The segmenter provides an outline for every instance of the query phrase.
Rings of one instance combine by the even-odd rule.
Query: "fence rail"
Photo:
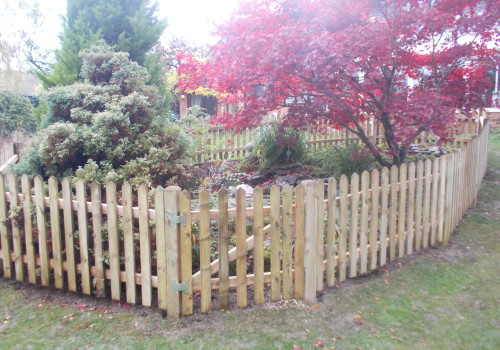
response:
[[[135,190],[126,182],[119,190],[113,182],[102,186],[96,182],[87,184],[80,180],[73,184],[66,178],[60,182],[52,177],[46,184],[39,175],[34,178],[0,175],[0,256],[2,277],[73,291],[164,309],[170,318],[192,314],[196,309],[206,313],[216,307],[226,309],[264,303],[268,294],[271,301],[295,298],[314,303],[317,292],[339,281],[365,274],[393,260],[429,246],[446,243],[467,209],[474,204],[485,171],[489,124],[484,118],[460,124],[464,128],[455,152],[438,158],[360,174],[323,181],[306,181],[295,188],[274,186],[269,192],[269,205],[264,206],[264,189],[257,187],[251,199],[240,188],[235,195],[235,208],[229,208],[230,194],[224,188],[214,195],[203,189],[196,196],[175,186],[165,188],[157,187],[152,194],[144,184]],[[195,201],[199,209],[193,211]]]

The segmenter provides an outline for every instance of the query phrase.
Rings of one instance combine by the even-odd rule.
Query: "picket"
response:
[[[237,307],[244,308],[248,306],[247,294],[247,260],[246,237],[246,214],[245,210],[246,206],[245,191],[241,188],[236,191],[236,207],[237,211],[236,222],[236,248],[237,255],[236,262],[237,284]]]
[[[350,192],[351,196],[351,203],[350,207],[351,211],[350,216],[349,247],[349,278],[353,278],[357,276],[358,244],[358,230],[359,208],[359,176],[357,173],[353,173],[351,177],[351,188]]]
[[[305,218],[304,214],[305,210],[305,204],[304,200],[305,194],[305,190],[303,185],[298,185],[295,189],[295,211],[294,216],[295,232],[294,267],[295,268],[294,275],[295,280],[294,283],[294,295],[296,299],[304,299],[304,260],[305,256],[304,252],[305,242]],[[254,201],[254,206],[256,206],[258,202]],[[253,220],[256,220],[255,215]],[[256,242],[256,248],[257,246],[257,240]]]
[[[8,215],[7,199],[6,190],[6,183],[4,175],[0,173],[0,241],[2,249],[3,273],[3,277],[8,278],[12,278],[12,263],[10,258],[10,254],[9,231],[6,222]]]
[[[378,169],[373,169],[371,176],[371,189],[372,187],[371,196],[371,211],[369,214],[370,225],[369,232],[370,260],[369,269],[372,270],[376,269],[377,265],[378,238],[379,220],[379,211],[380,175]],[[382,242],[382,237],[380,237],[380,242]]]
[[[54,273],[55,288],[62,289],[64,286],[62,247],[62,243],[60,219],[59,211],[58,198],[59,189],[58,182],[54,177],[50,177],[48,181],[49,188],[50,214],[51,233],[52,241],[52,258]],[[13,188],[17,187],[17,182],[15,178],[11,177],[12,181],[11,184],[16,184]],[[17,197],[17,191],[16,193],[12,192],[13,198]],[[17,206],[17,199],[10,202],[13,206],[15,201]],[[16,274],[17,272],[17,264],[16,266]]]
[[[271,284],[271,301],[277,301],[281,299],[281,259],[280,255],[281,249],[281,242],[280,237],[281,233],[280,190],[279,186],[272,186],[270,194],[270,204],[271,208],[270,217],[270,221],[271,229],[270,227],[271,250],[270,254]]]
[[[211,270],[210,266],[211,262],[210,249],[210,218],[209,213],[210,209],[209,194],[206,189],[203,189],[199,192],[200,216],[199,230],[200,234],[199,238],[200,254],[201,287],[201,312],[209,312],[212,310],[211,303]]]
[[[12,222],[12,233],[14,257],[14,263],[16,280],[20,281],[24,281],[24,269],[22,248],[23,242],[18,220],[14,219]],[[56,288],[63,288],[62,279],[62,264],[60,242],[60,231],[55,236],[53,241],[54,245],[54,262],[56,278]],[[17,209],[19,205],[17,176],[13,174],[9,174],[9,191],[11,195],[10,198],[10,207]],[[59,219],[59,213],[57,213],[57,219],[57,223]],[[60,226],[57,227],[60,230]],[[52,216],[52,209],[51,214]]]
[[[165,235],[166,274],[167,298],[167,315],[169,319],[179,318],[181,313],[180,302],[180,292],[173,289],[180,281],[179,256],[179,250],[180,224],[175,221],[174,218],[179,216],[179,202],[181,189],[177,186],[169,186],[164,191],[164,207],[166,216]]]
[[[369,197],[370,176],[368,171],[363,171],[361,178],[361,198],[362,206],[361,211],[360,234],[359,240],[360,250],[360,268],[359,270],[360,274],[364,274],[367,272],[368,262],[368,224],[369,226],[368,217],[370,208]]]
[[[95,281],[96,297],[105,297],[106,294],[105,287],[104,254],[103,249],[102,220],[101,206],[102,202],[102,196],[101,185],[96,181],[91,181],[90,187],[92,206],[91,212],[92,214],[93,241],[94,253],[94,263],[95,273],[94,277]]]
[[[395,165],[391,167],[390,174],[390,194],[391,198],[390,205],[390,212],[389,235],[389,260],[392,261],[396,258],[396,242],[397,224],[398,202],[398,177],[399,169]]]
[[[145,184],[141,184],[138,189],[139,224],[140,254],[141,287],[141,298],[143,306],[152,306],[152,292],[151,277],[152,273],[151,268],[151,238],[149,224],[149,215],[148,211],[149,207],[148,200],[148,189]]]
[[[423,192],[424,163],[420,159],[417,164],[417,171],[416,178],[417,182],[416,187],[416,193],[415,216],[415,249],[416,251],[420,250],[421,246],[422,232],[422,214]]]
[[[135,255],[134,246],[135,248],[134,237],[133,217],[132,186],[126,181],[122,186],[122,195],[123,217],[123,233],[125,265],[126,281],[126,297],[127,303],[134,304],[136,303],[136,293],[135,270]]]
[[[317,214],[317,246],[316,273],[316,279],[317,277],[316,286],[318,292],[323,291],[323,272],[324,250],[324,232],[325,228],[324,221],[324,180],[320,180],[316,182],[316,186]]]
[[[49,258],[47,244],[47,237],[46,224],[45,211],[44,190],[44,186],[43,179],[38,174],[34,179],[35,198],[36,204],[36,216],[38,232],[38,242],[40,262],[41,278],[41,286],[49,286]],[[2,189],[0,185],[0,193]],[[9,266],[10,264],[10,258],[9,260]],[[10,270],[9,273],[10,276]]]
[[[263,204],[263,187],[256,187],[254,190],[253,200],[254,210],[253,222],[254,244],[254,303],[258,305],[264,303],[264,232],[263,227],[264,223]]]
[[[422,248],[427,248],[429,244],[430,232],[429,233],[431,224],[429,220],[430,220],[430,210],[431,208],[430,203],[431,197],[432,175],[432,163],[430,159],[425,160],[424,183],[425,190],[424,188],[423,211],[423,222],[422,229],[423,233],[422,240]]]
[[[336,237],[337,209],[337,199],[336,201],[337,193],[337,180],[333,177],[328,180],[328,192],[327,196],[328,202],[327,230],[327,251],[326,255],[327,265],[326,271],[327,287],[333,287],[335,282],[335,257],[336,253],[335,248],[336,248],[335,241]]]
[[[229,247],[228,213],[228,191],[225,189],[221,189],[218,193],[218,210],[219,214],[218,219],[218,239],[219,261],[219,306],[221,310],[229,310],[229,261],[228,257]],[[262,250],[258,249],[259,253]],[[256,258],[254,254],[255,260]]]
[[[21,176],[22,196],[22,201],[24,221],[23,225],[24,229],[24,234],[27,260],[28,282],[35,284],[36,282],[36,270],[35,249],[33,237],[33,231],[31,209],[32,202],[31,199],[31,188],[29,176],[25,174]],[[70,264],[70,255],[68,251],[66,253],[66,257],[68,268],[68,287],[70,291],[76,291],[76,285],[69,282],[72,280],[69,278]],[[1,189],[0,191],[0,196],[2,196]],[[73,264],[73,272],[74,270],[74,262]]]
[[[78,180],[76,183],[77,215],[78,218],[79,244],[80,266],[82,289],[83,294],[90,295],[91,293],[90,267],[89,254],[88,225],[87,199],[86,186],[83,180]],[[119,260],[119,254],[117,251],[116,255]]]
[[[340,204],[339,227],[338,247],[339,253],[339,282],[343,282],[346,278],[346,268],[347,258],[346,254],[347,246],[347,229],[348,207],[348,194],[349,188],[348,179],[346,175],[342,175],[340,179]]]
[[[383,168],[381,178],[381,204],[380,227],[380,247],[379,266],[385,266],[387,259],[387,239],[388,217],[388,207],[389,185],[389,176],[390,176],[388,168]]]
[[[282,265],[283,287],[283,299],[287,300],[292,298],[293,274],[293,257],[292,253],[293,245],[292,211],[293,199],[293,188],[289,185],[285,185],[282,190],[282,227],[283,231],[282,254]]]
[[[63,206],[63,214],[65,242],[66,262],[68,285],[68,289],[73,292],[77,291],[76,258],[75,260],[74,227],[74,219],[72,203],[72,192],[71,183],[69,178],[64,178],[61,183],[62,188]],[[28,180],[24,183],[26,185],[24,193],[28,193],[30,192]],[[28,256],[30,256],[28,248]]]
[[[414,234],[414,226],[415,204],[415,164],[413,161],[408,167],[408,183],[407,204],[407,208],[403,211],[407,212],[406,219],[407,217],[406,226],[406,254],[413,254]]]
[[[180,193],[180,212],[182,216],[186,215],[186,224],[181,225],[180,242],[181,255],[180,259],[181,269],[181,281],[188,284],[188,289],[187,293],[182,293],[181,300],[182,315],[191,315],[193,312],[193,294],[192,271],[192,227],[191,204],[191,193],[185,190]]]
[[[406,164],[402,164],[399,169],[399,194],[398,219],[397,242],[398,257],[400,258],[405,256],[405,242],[406,230],[405,223],[406,225],[407,191],[408,170]]]
[[[158,307],[163,310],[167,310],[167,272],[166,241],[166,232],[164,194],[164,189],[159,185],[155,190],[155,226],[156,230],[157,272],[157,284]]]
[[[120,258],[120,251],[119,249],[120,245],[118,231],[118,217],[117,208],[116,185],[110,181],[106,186],[107,216],[109,243],[109,258],[111,286],[111,298],[114,300],[121,300]]]

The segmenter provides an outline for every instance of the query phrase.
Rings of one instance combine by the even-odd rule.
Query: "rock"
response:
[[[251,185],[252,186],[256,186],[260,184],[265,181],[266,177],[265,175],[261,174],[258,174],[254,175],[250,175],[246,177],[245,182]]]
[[[303,174],[288,174],[290,175],[279,176],[275,178],[275,184],[279,186],[284,186],[282,185],[288,184],[292,186],[295,186],[299,184],[304,177]]]
[[[237,190],[242,189],[244,190],[246,194],[246,198],[252,198],[254,191],[252,187],[246,184],[242,184],[237,186],[236,185],[235,191],[239,191]]]
[[[287,175],[287,174],[301,171],[303,168],[302,164],[279,164],[273,166],[266,170],[263,174],[266,175]]]

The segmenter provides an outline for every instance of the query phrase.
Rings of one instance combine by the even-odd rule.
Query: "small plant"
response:
[[[288,127],[282,124],[262,124],[256,131],[256,141],[253,150],[247,159],[247,163],[259,165],[259,170],[264,171],[277,164],[283,164],[300,163],[303,159],[306,152],[306,144],[304,134],[291,127]]]
[[[369,152],[365,151],[362,145],[355,143],[349,143],[347,144],[337,144],[324,149],[318,150],[311,154],[310,163],[314,175],[320,177],[330,177],[332,176],[338,178],[344,174],[349,176],[355,172],[359,174],[364,171],[373,169],[375,166],[375,161]]]

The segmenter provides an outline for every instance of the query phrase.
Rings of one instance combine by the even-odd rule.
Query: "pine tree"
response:
[[[67,0],[67,11],[61,36],[61,47],[56,53],[56,62],[49,73],[39,71],[38,76],[42,81],[45,88],[62,85],[69,85],[79,80],[79,75],[82,63],[81,59],[78,55],[81,50],[89,47],[98,40],[102,39],[108,44],[115,47],[116,51],[128,52],[131,60],[143,65],[150,50],[154,47],[166,26],[166,21],[156,17],[158,2],[151,4],[149,0],[97,0],[93,1],[81,0]]]

